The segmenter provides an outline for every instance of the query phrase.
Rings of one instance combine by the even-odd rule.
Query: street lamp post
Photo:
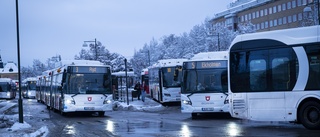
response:
[[[87,47],[88,46],[87,43],[90,42],[94,42],[95,56],[95,60],[98,60],[98,55],[97,44],[96,37],[94,41],[84,41],[83,47]]]
[[[19,111],[19,123],[23,123],[23,109],[22,105],[23,103],[22,99],[21,86],[21,78],[20,61],[20,46],[19,29],[19,22],[18,5],[18,0],[16,0],[16,22],[17,38],[17,47],[18,63],[18,71],[19,87],[19,97],[18,101]]]

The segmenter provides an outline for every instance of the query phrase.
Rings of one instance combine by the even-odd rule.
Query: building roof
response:
[[[4,68],[0,68],[0,73],[18,73],[18,68],[16,64],[11,61],[7,62],[9,63],[5,63]]]
[[[241,11],[245,11],[244,10],[264,4],[272,0],[238,0],[234,2],[229,5],[228,9],[225,10],[221,12],[215,14],[215,15],[212,20],[214,20],[218,18],[224,17],[228,16],[226,17],[230,16],[231,13],[232,15]]]

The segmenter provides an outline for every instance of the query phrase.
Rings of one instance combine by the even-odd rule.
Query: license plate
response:
[[[84,110],[94,110],[94,107],[84,107]]]
[[[202,108],[202,111],[214,111],[214,108]]]

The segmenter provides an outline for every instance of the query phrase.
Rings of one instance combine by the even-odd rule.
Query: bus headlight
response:
[[[188,105],[192,105],[192,102],[188,100],[182,100],[182,103]]]
[[[28,92],[29,97],[31,94],[31,92]]]
[[[65,103],[70,105],[70,104],[74,105],[75,103],[76,102],[72,99],[67,99],[66,98]]]
[[[107,99],[106,101],[105,99],[103,103],[105,104],[109,104],[112,103],[112,100]]]

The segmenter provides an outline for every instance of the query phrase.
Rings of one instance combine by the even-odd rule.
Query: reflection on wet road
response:
[[[37,104],[29,101],[25,101],[25,107],[23,107],[29,111],[25,111],[25,115],[32,116],[32,121],[41,121],[43,122],[38,122],[39,129],[43,124],[48,125],[50,132],[48,136],[51,137],[61,136],[66,137],[94,137],[99,136],[112,137],[116,136],[117,137],[164,137],[200,137],[225,136],[229,137],[242,136],[269,136],[308,137],[319,137],[320,131],[308,130],[301,125],[289,123],[273,122],[256,122],[231,118],[228,114],[220,115],[200,115],[197,119],[192,119],[190,114],[181,113],[179,106],[170,106],[166,110],[159,112],[118,111],[106,112],[105,117],[100,117],[88,114],[73,114],[69,116],[62,116],[58,113],[52,111],[48,111],[42,104]],[[42,113],[37,114],[33,114],[35,108]],[[41,120],[37,120],[38,116]]]

